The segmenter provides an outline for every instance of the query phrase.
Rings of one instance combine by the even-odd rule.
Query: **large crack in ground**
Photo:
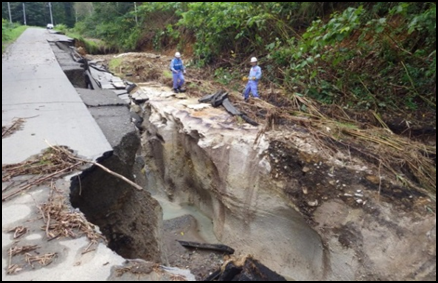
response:
[[[225,112],[216,109],[198,110],[189,107],[196,102],[189,99],[183,103],[173,100],[164,86],[151,86],[144,89],[158,95],[154,101],[132,107],[144,119],[141,149],[139,137],[134,134],[128,135],[114,151],[102,157],[99,161],[109,168],[142,185],[147,190],[139,192],[95,167],[88,169],[72,183],[72,203],[83,211],[89,220],[97,224],[108,239],[110,247],[126,258],[140,258],[189,269],[201,280],[209,275],[227,259],[221,254],[187,250],[176,244],[175,240],[191,240],[201,242],[211,242],[217,239],[236,248],[238,255],[253,254],[269,267],[290,278],[302,280],[341,279],[357,280],[362,279],[433,278],[436,267],[427,264],[434,255],[431,241],[435,236],[430,229],[434,224],[431,215],[421,211],[422,203],[429,201],[426,206],[434,211],[434,203],[423,193],[409,192],[386,180],[376,181],[376,172],[362,163],[355,164],[350,156],[351,165],[335,163],[318,152],[306,131],[282,133],[273,139],[273,131],[264,137],[267,145],[261,153],[257,147],[261,132],[244,126],[217,122],[228,118]],[[205,214],[213,223],[214,237],[206,237],[198,214]],[[150,193],[157,197],[165,210],[176,206],[179,213],[162,221],[161,208],[157,201],[150,197]],[[410,269],[398,256],[397,238],[402,246],[400,255],[410,250]],[[409,245],[420,236],[424,240],[418,250],[412,250]],[[387,239],[380,244],[373,244],[385,234]],[[184,211],[184,207],[196,207],[195,211]],[[425,218],[418,221],[418,214]],[[388,258],[395,258],[393,265]],[[405,219],[400,224],[396,219]],[[415,226],[417,232],[410,232]]]

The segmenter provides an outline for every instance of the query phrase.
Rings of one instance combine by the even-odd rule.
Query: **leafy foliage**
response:
[[[134,15],[131,13],[134,9],[133,2],[89,2],[91,4],[90,8],[92,12],[88,17],[84,16],[84,20],[76,23],[75,30],[82,35],[89,37],[99,38],[103,40],[108,44],[110,48],[116,49],[121,51],[128,50],[132,50],[136,49],[138,40],[139,42],[140,29],[136,24]]]
[[[4,19],[2,19],[2,53],[4,52],[8,44],[12,42],[18,38],[24,31],[26,28],[26,26],[21,26],[17,24],[10,23],[10,22]]]
[[[316,20],[302,36],[301,40],[290,40],[287,45],[268,45],[267,48],[270,52],[267,57],[275,63],[284,67],[282,83],[289,89],[295,89],[325,103],[341,103],[346,107],[356,107],[377,109],[391,107],[414,109],[420,104],[425,104],[430,107],[435,107],[436,99],[434,86],[436,82],[436,7],[434,3],[420,4],[400,3],[388,9],[385,16],[375,17],[362,6],[346,8],[342,13],[334,12],[328,21]]]
[[[264,81],[269,81],[287,90],[289,94],[299,93],[312,97],[324,103],[337,103],[347,108],[387,109],[391,108],[414,109],[421,105],[435,107],[436,99],[436,3],[431,2],[254,2],[145,2],[136,8],[131,2],[87,2],[89,15],[82,13],[83,20],[75,25],[77,30],[88,35],[100,38],[121,50],[153,49],[158,50],[176,49],[194,54],[194,62],[200,66],[211,65],[216,67],[215,78],[225,84],[238,77],[240,64],[252,56],[257,56],[264,70]]]
[[[26,21],[26,25],[35,26],[46,27],[46,24],[51,22],[48,2],[9,2],[10,3],[12,20],[14,22],[18,22],[23,25],[24,23],[23,3],[25,7]],[[69,27],[73,27],[74,23],[75,23],[74,2],[50,2],[52,6],[52,13],[54,24],[64,24]],[[2,18],[9,19],[9,15],[8,11],[7,2],[2,2]]]

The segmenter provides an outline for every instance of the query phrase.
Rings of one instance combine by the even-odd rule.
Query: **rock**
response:
[[[366,179],[374,184],[379,184],[380,182],[380,178],[376,176],[372,175],[369,175],[365,177]]]
[[[265,281],[287,281],[284,277],[271,270],[256,260],[250,257],[246,258],[228,262],[220,269],[209,276],[205,281]]]
[[[306,166],[305,165],[302,169],[302,172],[306,173],[310,171],[310,168]]]
[[[186,99],[188,99],[188,96],[186,94],[182,93],[179,93],[175,95],[175,98],[183,100]]]
[[[138,105],[135,104],[131,106],[131,110],[138,114],[140,114],[142,112],[142,108]]]
[[[187,108],[192,109],[196,111],[198,111],[208,108],[212,107],[211,106],[210,104],[200,103],[202,104],[190,104],[186,105]]]

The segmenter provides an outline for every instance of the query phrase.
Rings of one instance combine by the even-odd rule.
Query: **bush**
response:
[[[62,34],[66,34],[68,30],[68,27],[64,24],[58,24],[55,26],[55,30],[56,30],[62,33]]]

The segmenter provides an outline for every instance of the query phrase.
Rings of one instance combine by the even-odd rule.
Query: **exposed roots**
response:
[[[393,133],[378,115],[374,113],[374,117],[379,123],[380,127],[369,124],[361,123],[351,118],[341,108],[333,107],[330,117],[321,112],[316,104],[307,98],[295,95],[293,99],[294,108],[278,109],[268,109],[265,119],[266,123],[264,131],[274,129],[276,122],[288,125],[300,125],[314,137],[314,141],[320,148],[321,152],[325,152],[329,157],[342,150],[346,150],[363,158],[379,167],[387,170],[399,182],[408,187],[423,191],[423,189],[436,195],[436,164],[434,160],[436,153],[436,145],[431,146]]]

